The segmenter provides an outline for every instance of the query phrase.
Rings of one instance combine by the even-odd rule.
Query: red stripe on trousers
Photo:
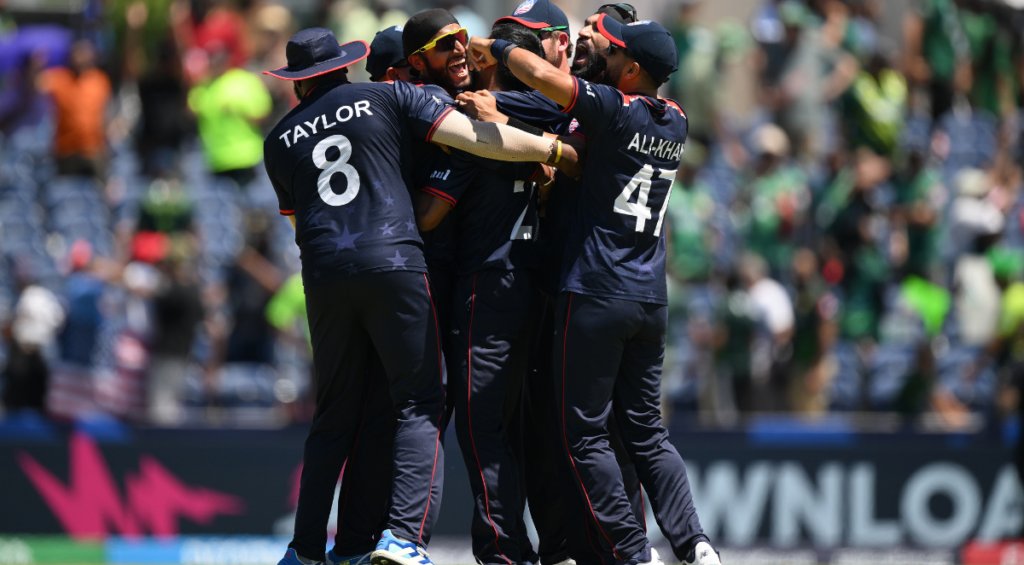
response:
[[[507,561],[509,565],[513,565],[512,561],[504,555],[498,543],[499,539],[499,535],[489,511],[489,498],[487,492],[487,487],[472,431],[471,412],[472,368],[472,350],[471,346],[473,321],[475,306],[475,299],[476,273],[474,273],[472,294],[471,301],[471,312],[467,340],[468,345],[467,382],[467,415],[468,429],[471,443],[483,486],[486,513],[495,535],[495,547],[501,557]]]
[[[429,509],[433,484],[436,473],[436,467],[439,450],[439,446],[441,431],[441,423],[444,416],[444,411],[443,409],[438,421],[438,433],[435,442],[435,452],[427,503],[420,529],[418,535],[418,544],[422,546],[423,531],[426,519],[429,513]],[[427,275],[423,274],[431,309],[435,324],[435,335],[437,342],[437,349],[439,372],[438,376],[441,381],[443,395],[445,395],[444,390],[443,381],[441,344],[440,342],[439,327],[436,310],[434,306]],[[446,402],[442,402],[443,407]]]
[[[569,293],[569,301],[567,307],[567,313],[563,338],[563,356],[562,379],[562,420],[563,440],[565,444],[567,454],[570,460],[572,467],[586,499],[590,511],[599,530],[608,542],[614,555],[620,560],[625,561],[621,556],[619,556],[613,542],[604,531],[599,522],[594,511],[588,494],[576,467],[575,462],[568,444],[565,428],[565,378],[566,348],[569,318],[571,311],[571,305],[572,293]]]

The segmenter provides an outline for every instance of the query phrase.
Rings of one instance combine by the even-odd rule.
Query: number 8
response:
[[[325,203],[331,206],[342,206],[348,204],[357,196],[360,186],[360,179],[357,170],[347,162],[351,156],[352,150],[351,144],[347,137],[340,135],[333,135],[322,140],[315,147],[312,153],[312,158],[315,165],[323,170],[318,179],[318,191],[321,198]],[[331,178],[337,173],[343,173],[347,180],[346,190],[340,194],[335,193],[331,187]],[[327,161],[326,152],[329,147],[336,147],[341,153],[336,161]]]

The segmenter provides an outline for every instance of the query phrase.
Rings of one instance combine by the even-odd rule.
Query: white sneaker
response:
[[[708,542],[702,541],[696,544],[687,558],[683,563],[685,565],[721,565],[720,555]]]
[[[655,549],[648,543],[644,549],[625,562],[624,565],[664,565],[656,549]],[[650,550],[649,557],[646,554],[648,549]]]
[[[554,564],[552,565],[577,565],[575,560],[571,558],[562,561]],[[547,564],[543,564],[541,565],[545,565]]]

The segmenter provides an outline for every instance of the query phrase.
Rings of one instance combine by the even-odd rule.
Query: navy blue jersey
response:
[[[590,83],[575,77],[573,95],[565,111],[575,116],[586,130],[587,154],[580,190],[572,216],[560,290],[598,296],[625,298],[645,302],[666,304],[664,219],[674,178],[679,166],[687,131],[687,119],[679,105],[671,100],[625,94],[612,87]]]
[[[545,130],[551,133],[563,134],[568,124],[574,118],[562,112],[560,107],[554,102],[536,90],[526,91],[501,91],[492,93],[495,98],[499,112]]]
[[[402,163],[411,163],[413,139],[429,140],[440,122],[452,109],[414,86],[403,83],[329,83],[318,86],[271,131],[264,144],[265,167],[278,196],[281,214],[296,216],[296,240],[301,252],[304,285],[312,286],[362,273],[397,270],[426,271],[421,240],[417,230],[410,191],[412,180]]]
[[[492,267],[508,269],[536,267],[539,259],[537,242],[539,237],[536,184],[528,181],[537,171],[539,165],[535,163],[505,163],[476,157],[457,151],[453,151],[450,170],[439,171],[434,175],[444,180],[423,190],[448,202],[453,208],[447,216],[454,216],[456,229],[457,273],[466,274]]]
[[[424,246],[425,262],[433,269],[446,269],[455,270],[456,257],[455,226],[453,215],[446,215],[433,230],[420,233]],[[434,172],[448,170],[452,168],[450,155],[436,145],[425,141],[416,140],[413,145],[413,188],[420,190],[443,181],[437,178]],[[443,104],[452,105],[453,101],[444,89],[437,85],[412,82],[420,89]]]
[[[552,297],[559,292],[569,223],[569,217],[579,190],[579,182],[559,173],[542,207],[542,216],[539,221],[540,229],[544,235],[540,243],[538,281],[540,289]],[[558,105],[538,91],[493,92],[499,112],[555,134],[584,137],[578,121],[570,115],[563,113]]]

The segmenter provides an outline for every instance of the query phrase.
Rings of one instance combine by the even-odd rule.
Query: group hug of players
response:
[[[358,41],[340,45],[328,29],[301,30],[287,45],[288,66],[266,73],[293,82],[299,103],[265,139],[265,163],[282,211],[296,228],[313,350],[317,406],[305,448],[294,536],[280,565],[432,565],[426,550],[441,505],[444,432],[452,416],[473,492],[472,550],[481,565],[661,564],[646,535],[643,491],[679,562],[706,565],[721,563],[697,519],[682,459],[669,441],[660,417],[660,382],[667,324],[664,217],[687,131],[686,116],[677,103],[656,95],[679,59],[671,34],[624,3],[604,5],[588,18],[573,45],[565,13],[547,0],[525,0],[510,16],[497,20],[488,39],[472,37],[447,10],[428,10],[377,34],[371,45]],[[336,482],[343,469],[334,546],[324,553]],[[365,59],[372,83],[349,83],[346,67]],[[541,542],[535,550],[527,536],[523,514],[527,503]]]

